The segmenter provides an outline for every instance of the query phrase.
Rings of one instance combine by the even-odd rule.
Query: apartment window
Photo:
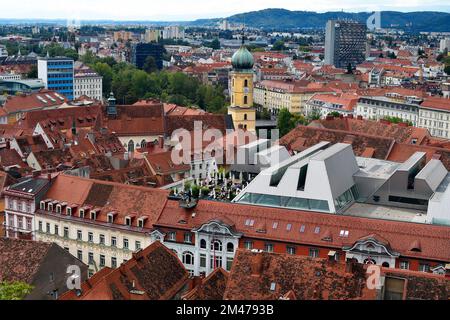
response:
[[[115,257],[111,257],[111,267],[113,268],[117,268],[117,258]]]
[[[319,249],[314,248],[310,248],[312,249],[309,249],[309,257],[315,258],[319,257]]]
[[[94,233],[90,232],[88,234],[88,242],[92,243],[94,238],[93,234]]]
[[[183,264],[189,265],[193,265],[194,263],[194,254],[188,251],[183,253],[182,258]]]
[[[424,272],[429,272],[430,270],[430,265],[426,263],[420,263],[419,266],[419,271]]]
[[[32,219],[30,218],[26,218],[26,224],[27,230],[32,231]]]
[[[184,242],[187,243],[191,243],[192,241],[192,237],[191,233],[185,233],[184,236]]]
[[[407,261],[401,261],[399,267],[400,265],[400,269],[408,270],[409,268],[409,262]]]
[[[200,267],[205,268],[206,268],[206,255],[204,254],[200,254]]]
[[[79,214],[80,218],[84,218],[85,214],[85,213],[84,209],[80,209]]]
[[[50,223],[46,223],[46,233],[50,233]]]
[[[60,214],[61,212],[61,205],[57,205],[56,208],[56,213]]]
[[[55,225],[55,229],[54,232],[55,230],[55,235],[59,236],[59,226],[57,225]]]
[[[82,238],[82,231],[81,230],[77,230],[77,240],[80,240],[81,242]]]
[[[72,216],[72,208],[68,207],[66,210],[66,214],[69,216]]]
[[[227,257],[226,260],[226,270],[229,271],[230,271],[232,266],[233,260],[233,258],[231,257]]]
[[[287,246],[287,253],[293,255],[295,255],[296,251],[296,248],[291,246]]]
[[[227,252],[231,253],[234,252],[234,244],[230,242],[228,242],[227,245]]]
[[[64,232],[63,230],[64,234],[64,238],[69,238],[69,231],[68,227],[64,227]]]
[[[207,243],[205,239],[201,239],[200,242],[200,248],[205,249],[206,249],[207,245]]]
[[[100,266],[100,267],[104,267],[105,265],[105,257],[104,255],[100,255],[100,264],[99,262]]]
[[[88,255],[88,264],[92,265],[93,263],[94,265],[94,254],[91,252],[89,252]]]
[[[274,248],[273,244],[269,243],[266,243],[265,246],[265,251],[270,253],[273,252]]]
[[[253,248],[253,242],[251,241],[245,241],[244,243],[245,249],[250,250],[254,249]]]
[[[117,238],[115,237],[111,237],[111,245],[112,247],[116,247],[117,245]]]
[[[107,219],[108,219],[108,223],[113,223],[113,215],[112,214],[108,214]]]
[[[166,240],[171,241],[176,241],[176,232],[168,232],[167,237],[168,235],[168,239]]]
[[[125,223],[127,226],[131,226],[131,218],[127,217],[125,219]]]
[[[213,240],[211,243],[211,250],[214,251],[220,251],[218,252],[222,251],[222,242],[219,240]]]
[[[142,249],[141,248],[141,242],[139,241],[135,241],[135,246],[136,250]]]
[[[99,244],[104,245],[105,245],[105,236],[102,234],[100,234],[99,237]]]
[[[144,220],[140,219],[138,221],[138,226],[139,228],[143,228],[144,226]]]
[[[77,257],[81,262],[83,259],[83,254],[82,250],[77,250]]]
[[[300,230],[299,229],[300,233],[304,233],[305,231],[305,225],[301,225]]]
[[[124,238],[123,241],[123,247],[124,249],[128,249],[129,247],[129,242],[127,238]]]

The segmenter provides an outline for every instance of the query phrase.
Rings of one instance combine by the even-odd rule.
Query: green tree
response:
[[[280,40],[278,40],[273,44],[272,51],[283,51],[287,49],[284,43],[284,41]]]
[[[32,79],[34,79],[38,77],[38,72],[37,65],[33,65],[30,70],[27,74],[27,78]]]
[[[215,50],[219,50],[221,47],[220,42],[216,37],[209,45],[209,47]]]
[[[148,56],[145,60],[143,67],[143,70],[147,72],[148,73],[152,73],[157,71],[158,69],[155,58],[152,56]]]
[[[292,115],[289,111],[288,109],[284,108],[282,109],[281,109],[278,115],[277,123],[277,127],[280,133],[280,137],[282,137],[288,133],[293,129],[291,119]]]
[[[100,62],[97,62],[91,66],[94,71],[96,71],[99,75],[103,77],[103,94],[105,97],[108,96],[111,91],[112,87],[112,83],[114,72],[113,74],[113,70],[108,64]]]
[[[15,282],[9,282],[3,281],[5,282],[0,282],[0,300],[21,300],[25,298],[33,289],[34,288],[26,283],[17,281]]]

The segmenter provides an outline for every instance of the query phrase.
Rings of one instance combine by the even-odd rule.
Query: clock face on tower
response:
[[[244,94],[248,94],[249,93],[249,89],[250,88],[246,87],[244,89]]]

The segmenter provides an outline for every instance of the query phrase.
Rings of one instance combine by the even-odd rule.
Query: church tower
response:
[[[243,41],[242,45],[238,51],[233,55],[232,60],[233,71],[230,74],[230,96],[231,103],[227,113],[232,116],[233,122],[235,129],[241,128],[252,132],[256,132],[255,126],[256,124],[256,110],[253,106],[253,80],[254,74],[253,70],[254,60],[252,55],[245,46]]]

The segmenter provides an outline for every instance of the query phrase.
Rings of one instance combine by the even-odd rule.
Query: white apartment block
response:
[[[402,101],[399,99],[394,99],[382,96],[383,97],[364,97],[360,98],[355,110],[357,116],[361,116],[365,119],[376,120],[380,120],[389,117],[397,117],[406,122],[411,122],[414,126],[418,126],[419,110],[419,100],[406,100]]]
[[[74,98],[76,99],[82,96],[87,96],[94,99],[101,101],[103,97],[103,93],[102,92],[103,88],[102,81],[102,77],[95,73],[95,75],[87,75],[81,76],[75,75],[74,82]]]

